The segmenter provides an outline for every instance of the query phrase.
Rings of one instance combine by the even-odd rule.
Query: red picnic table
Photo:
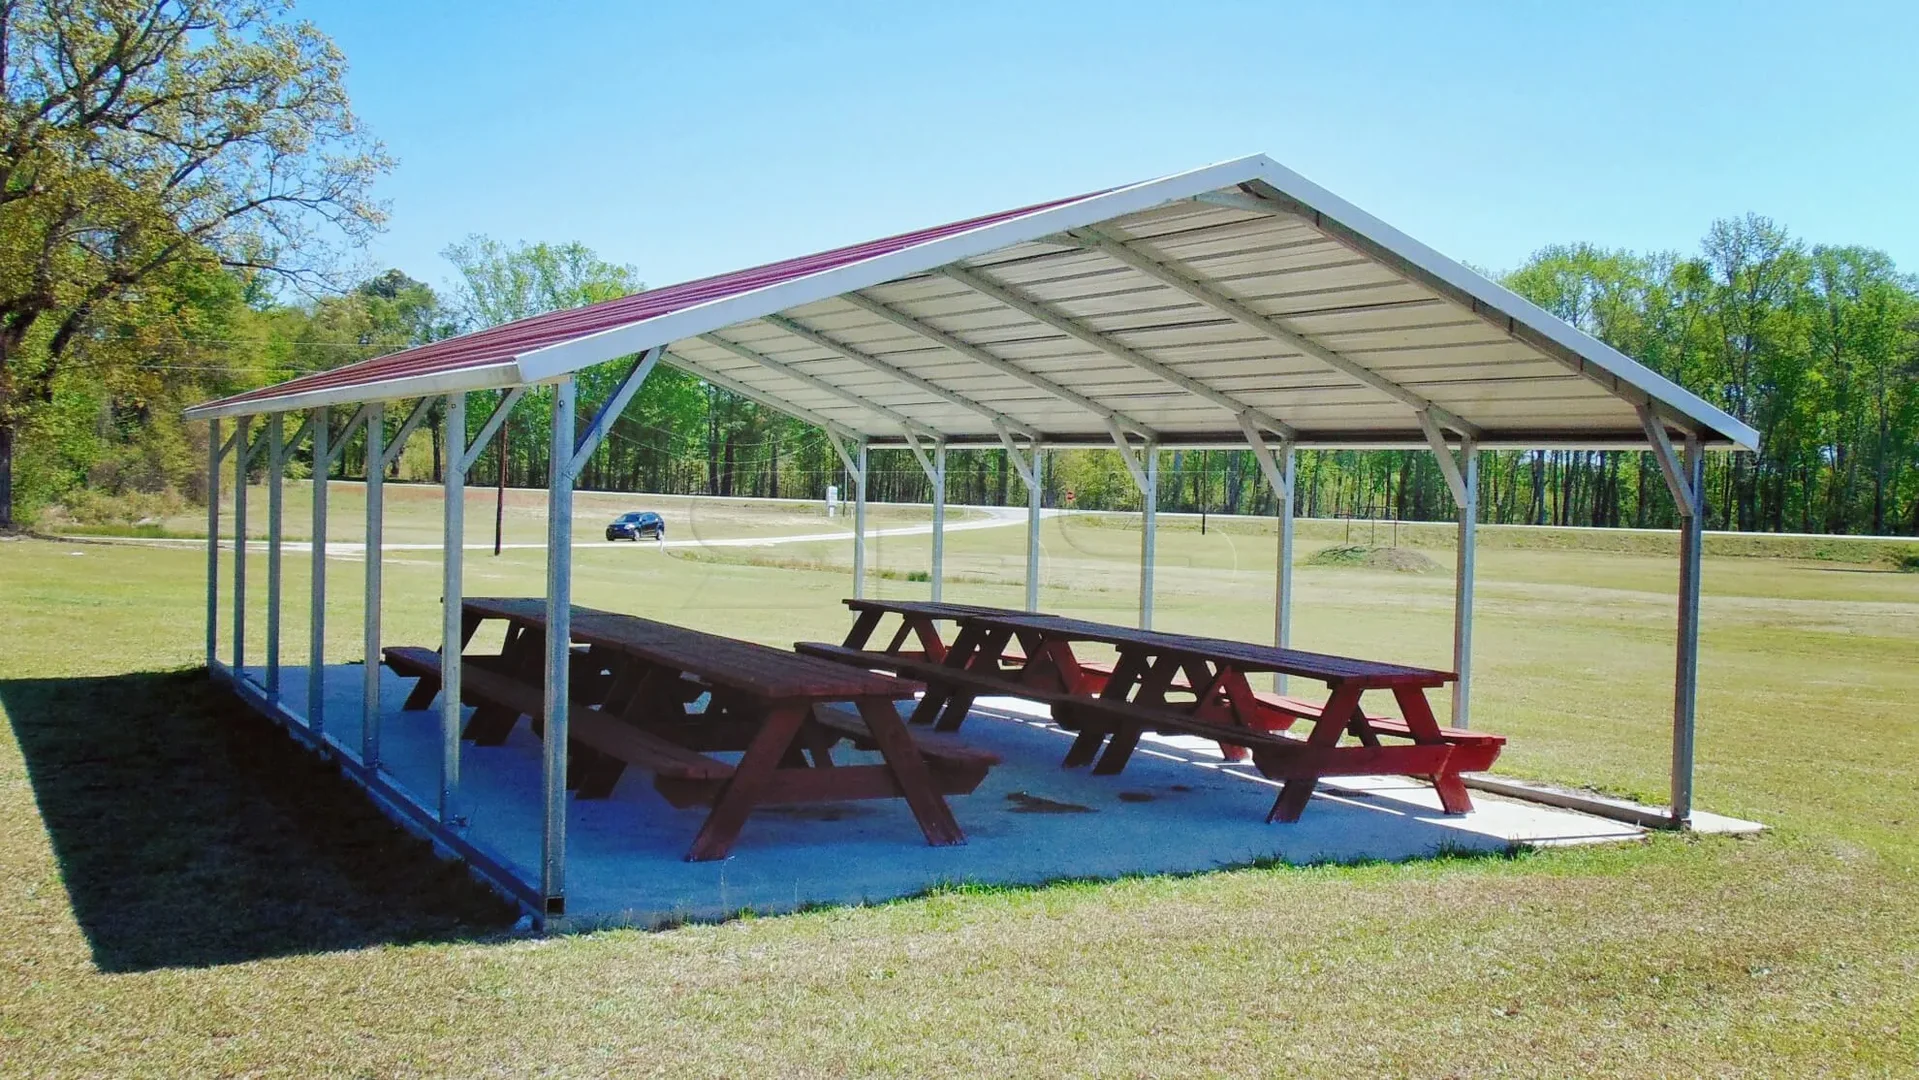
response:
[[[760,805],[903,797],[932,845],[964,843],[964,836],[941,793],[965,793],[975,789],[997,758],[947,737],[915,735],[902,723],[894,703],[914,697],[920,684],[645,618],[575,607],[570,621],[574,649],[568,783],[581,798],[606,797],[628,764],[652,771],[656,788],[675,806],[709,805],[710,811],[686,857],[694,861],[725,857],[753,809]],[[481,744],[502,742],[524,714],[540,729],[546,622],[545,600],[537,598],[473,598],[462,607],[467,642],[483,621],[504,620],[508,629],[500,655],[462,657],[462,697],[477,707],[465,734]],[[439,688],[440,657],[430,649],[386,649],[389,667],[421,678],[406,707],[425,708]],[[882,765],[834,763],[830,748],[843,738],[881,753]],[[711,756],[726,751],[740,752],[735,763]],[[705,709],[690,708],[705,697]]]
[[[1146,730],[1196,735],[1248,750],[1261,774],[1284,783],[1268,820],[1296,821],[1321,776],[1387,774],[1430,777],[1447,812],[1466,813],[1472,803],[1459,773],[1489,768],[1505,741],[1500,736],[1440,727],[1425,694],[1454,680],[1449,672],[1197,636],[1148,631],[1050,615],[956,613],[950,616],[961,628],[938,664],[855,648],[802,644],[803,652],[902,672],[928,684],[912,720],[948,732],[961,727],[978,695],[1005,694],[1050,704],[1056,722],[1078,734],[1063,764],[1069,767],[1094,763],[1097,775],[1121,772]],[[1330,692],[1323,702],[1254,692],[1246,676],[1265,671],[1322,681]],[[1114,647],[1119,657],[1110,672],[1090,672],[1075,647],[1094,643]],[[1391,693],[1404,717],[1398,719],[1366,713],[1360,701],[1369,690]],[[1002,658],[1016,640],[1027,657],[1016,669],[1003,666]],[[1289,732],[1301,720],[1309,723],[1303,737]],[[1349,734],[1357,743],[1340,745]]]

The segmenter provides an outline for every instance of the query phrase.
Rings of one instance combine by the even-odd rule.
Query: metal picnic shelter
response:
[[[362,745],[338,756],[349,773],[414,825],[470,859],[460,827],[461,664],[446,665],[438,807],[413,806],[380,776],[382,471],[439,400],[445,402],[444,653],[458,656],[462,642],[464,490],[467,474],[529,385],[553,386],[548,503],[542,853],[535,899],[545,913],[564,910],[573,483],[581,468],[650,373],[662,363],[823,429],[854,482],[853,593],[865,582],[866,465],[873,449],[909,450],[932,483],[931,600],[941,599],[946,452],[951,448],[1002,448],[1028,492],[1026,608],[1038,609],[1041,455],[1054,448],[1110,447],[1121,454],[1143,500],[1138,624],[1152,626],[1159,451],[1164,448],[1250,448],[1278,498],[1274,644],[1288,645],[1296,449],[1431,449],[1458,506],[1452,725],[1470,724],[1475,533],[1481,449],[1651,450],[1660,464],[1681,522],[1670,802],[1661,822],[1683,827],[1691,817],[1705,450],[1755,450],[1756,432],[1662,376],[1264,157],[1255,155],[1129,186],[1038,204],[527,319],[198,405],[186,416],[210,421],[207,663],[251,701],[326,749],[323,705],[327,472],[357,426],[366,433],[367,508]],[[230,453],[244,466],[264,453],[269,496],[266,659],[259,680],[243,664],[247,544],[235,542],[232,661],[219,657],[219,467]],[[294,718],[281,703],[281,487],[291,449],[310,436],[315,465],[308,714]],[[576,413],[575,372],[618,360],[628,364],[623,380],[582,426]],[[467,439],[466,398],[471,391],[505,391],[474,439]],[[391,443],[380,421],[389,402],[415,400]],[[349,426],[329,439],[328,409],[354,408]],[[236,537],[246,535],[245,483],[235,490]]]

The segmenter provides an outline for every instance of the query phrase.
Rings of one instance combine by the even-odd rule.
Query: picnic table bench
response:
[[[568,785],[582,798],[606,797],[629,765],[652,772],[654,785],[672,805],[711,807],[687,857],[694,860],[721,858],[730,850],[752,810],[759,805],[896,797],[904,798],[930,844],[960,844],[965,838],[942,795],[974,791],[998,757],[941,735],[915,737],[904,725],[893,703],[913,697],[919,684],[649,619],[577,607],[573,609]],[[545,601],[538,598],[473,598],[463,605],[463,647],[483,622],[496,619],[508,624],[501,654],[461,657],[462,698],[476,708],[465,733],[479,742],[502,742],[523,715],[544,738]],[[390,648],[384,654],[394,671],[420,680],[407,700],[410,707],[426,707],[441,688],[442,657],[429,649]],[[849,739],[858,748],[878,751],[882,764],[836,764],[831,748]],[[713,756],[714,752],[738,752],[732,763]]]
[[[1051,615],[953,612],[944,616],[961,627],[938,663],[898,652],[800,642],[795,648],[814,656],[916,678],[928,686],[911,719],[944,732],[958,731],[978,696],[1006,694],[1049,705],[1058,724],[1078,734],[1062,765],[1072,767],[1093,764],[1096,775],[1122,772],[1144,731],[1196,735],[1249,754],[1260,773],[1283,784],[1268,820],[1296,821],[1321,776],[1397,774],[1430,778],[1447,813],[1464,813],[1472,806],[1460,773],[1489,768],[1504,745],[1502,736],[1438,726],[1425,694],[1455,678],[1448,672],[1202,637],[1140,630]],[[1252,691],[1246,675],[1273,671],[1322,681],[1330,691],[1324,702]],[[1111,645],[1119,656],[1110,669],[1089,677],[1074,644]],[[1390,692],[1403,717],[1376,716],[1360,706],[1368,691]],[[1009,670],[998,659],[1015,640],[1022,646],[1025,662]],[[1341,745],[1349,734],[1358,745]]]

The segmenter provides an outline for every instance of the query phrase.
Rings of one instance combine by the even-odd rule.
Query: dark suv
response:
[[[659,514],[651,512],[629,512],[619,516],[607,526],[605,535],[608,541],[627,539],[636,541],[644,537],[652,537],[664,540],[666,533],[666,524]]]

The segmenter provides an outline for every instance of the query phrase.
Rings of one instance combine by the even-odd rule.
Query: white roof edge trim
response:
[[[1304,206],[1386,251],[1410,269],[1475,299],[1574,354],[1688,420],[1748,450],[1757,452],[1759,437],[1757,431],[1675,383],[1502,286],[1474,272],[1262,154],[1248,160],[1257,162],[1260,179],[1282,196]]]
[[[184,410],[183,417],[188,420],[203,420],[274,413],[341,404],[357,404],[477,390],[506,388],[523,384],[511,361],[481,367],[410,376],[376,383],[317,389],[279,396],[198,406]]]
[[[1186,199],[1205,192],[1230,187],[1257,177],[1269,159],[1254,155],[1132,185],[845,265],[638,322],[532,350],[517,357],[522,380],[533,382],[796,307],[882,284],[1020,243]]]

